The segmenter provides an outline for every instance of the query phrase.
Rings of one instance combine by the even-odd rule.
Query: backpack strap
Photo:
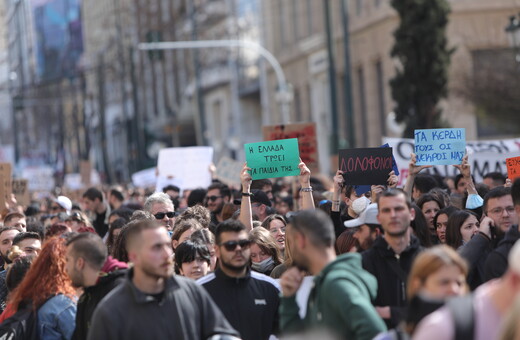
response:
[[[475,317],[474,306],[474,297],[472,293],[467,295],[449,300],[446,304],[452,316],[454,322],[455,330],[455,340],[470,340],[474,338]]]

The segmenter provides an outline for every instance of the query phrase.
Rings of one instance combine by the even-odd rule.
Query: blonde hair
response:
[[[466,277],[468,272],[468,267],[466,262],[455,250],[448,246],[444,245],[440,245],[425,250],[417,256],[412,266],[408,280],[407,297],[409,301],[417,294],[420,288],[412,283],[417,279],[421,284],[424,284],[429,276],[445,266],[453,265],[459,268],[462,274]]]

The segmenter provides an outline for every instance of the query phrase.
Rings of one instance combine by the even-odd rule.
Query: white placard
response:
[[[240,178],[240,174],[243,167],[243,163],[232,159],[228,157],[221,158],[216,167],[216,177],[222,182],[229,186],[236,186],[240,187],[241,183]]]
[[[91,169],[90,182],[87,186],[83,183],[82,178],[80,173],[76,173],[66,174],[64,177],[64,187],[65,187],[71,190],[79,190],[87,187],[100,185],[101,183],[100,177],[98,172],[94,169]]]
[[[211,184],[211,176],[209,168],[213,158],[213,147],[184,147],[182,148],[171,148],[163,149],[159,152],[158,161],[158,183],[160,179],[163,184],[165,180],[176,180],[183,185],[179,187],[183,190],[188,189],[194,189],[200,187],[205,188]]]
[[[466,147],[469,157],[469,163],[471,167],[471,171],[477,183],[482,181],[484,175],[490,172],[500,172],[507,175],[507,169],[505,163],[505,159],[507,158],[520,156],[520,137],[515,139],[476,141],[466,141]],[[393,154],[400,172],[399,181],[398,185],[404,185],[406,179],[408,175],[408,166],[410,158],[410,154],[414,151],[414,140],[405,138],[393,138],[383,137],[383,143],[388,143],[393,149]],[[458,169],[450,165],[437,165],[429,169],[423,170],[424,173],[437,174],[444,176],[455,176],[460,173]]]
[[[156,186],[157,182],[157,176],[156,174],[157,170],[154,166],[154,168],[149,168],[132,174],[132,182],[134,186],[140,188],[144,188]]]
[[[28,178],[28,187],[29,191],[50,191],[54,190],[55,184],[54,176],[54,172],[53,168],[46,166],[42,166],[38,167],[27,167],[22,170],[22,178]]]

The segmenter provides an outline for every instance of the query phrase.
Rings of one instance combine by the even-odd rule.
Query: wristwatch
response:
[[[241,195],[244,196],[250,197],[254,196],[254,194],[249,192],[242,192]]]

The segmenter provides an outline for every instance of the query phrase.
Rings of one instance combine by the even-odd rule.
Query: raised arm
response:
[[[251,191],[250,189],[252,181],[252,178],[249,172],[252,168],[247,167],[247,163],[245,163],[240,174],[240,177],[242,189],[241,193],[242,193],[241,205],[240,210],[239,221],[243,223],[248,231],[252,230],[253,226],[252,220],[251,197]]]
[[[431,168],[433,166],[429,165],[417,166],[416,163],[416,155],[412,152],[411,157],[409,164],[409,173],[407,178],[406,183],[403,189],[408,196],[408,197],[412,197],[412,191],[415,178],[421,171],[427,168]]]
[[[309,169],[301,159],[298,166],[300,170],[300,174],[298,178],[300,186],[301,186],[300,193],[302,200],[302,205],[300,208],[300,210],[314,209],[315,207],[313,198],[312,193],[312,188],[310,185],[310,181],[311,173]]]

